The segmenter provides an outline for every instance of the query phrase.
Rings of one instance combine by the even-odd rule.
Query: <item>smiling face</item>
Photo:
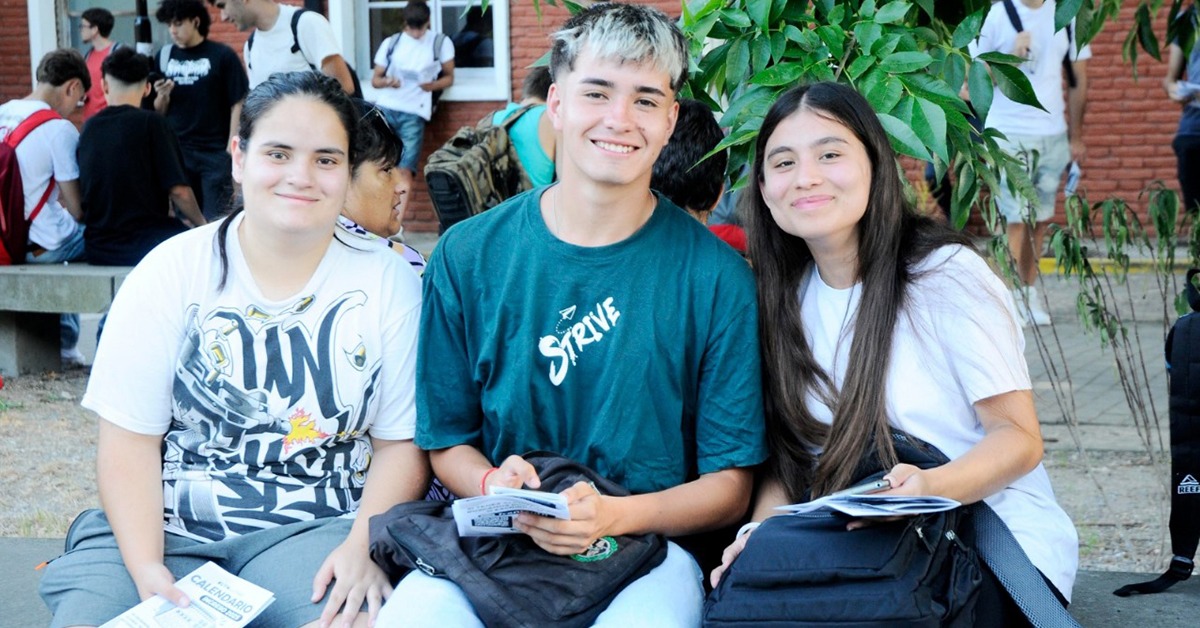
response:
[[[868,206],[872,173],[870,159],[863,144],[847,126],[807,108],[802,107],[778,124],[765,145],[761,187],[763,199],[780,230],[803,239],[810,247],[843,254],[855,255],[858,243],[857,226]]]
[[[584,51],[577,60],[574,67],[551,86],[546,104],[555,129],[562,137],[558,176],[565,183],[584,183],[615,186],[638,185],[648,188],[654,161],[672,133],[678,108],[668,74],[648,64],[622,64],[616,61],[595,58],[590,51]]]
[[[247,223],[252,222],[277,236],[305,238],[332,236],[335,221],[344,204],[350,179],[347,132],[334,109],[310,97],[286,96],[255,121],[253,134],[243,146],[235,140],[233,150],[233,177],[242,186]],[[294,124],[296,120],[305,120],[303,125]]]
[[[382,237],[391,237],[400,231],[409,185],[395,164],[381,164],[377,162],[364,162],[357,168],[347,195],[344,215],[357,223],[369,232]]]

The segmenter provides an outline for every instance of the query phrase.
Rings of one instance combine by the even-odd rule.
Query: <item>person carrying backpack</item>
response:
[[[453,84],[455,49],[452,41],[443,34],[430,31],[430,9],[425,2],[412,1],[403,8],[404,30],[384,39],[375,55],[371,85],[379,90],[376,102],[404,147],[399,164],[410,182],[416,173],[426,125],[432,116],[441,92]]]
[[[0,107],[0,137],[12,150],[5,149],[5,172],[3,196],[5,201],[4,248],[10,263],[41,263],[56,264],[84,259],[84,247],[79,172],[76,156],[79,134],[74,125],[65,119],[81,107],[84,96],[91,87],[91,79],[83,56],[75,50],[57,49],[44,56],[36,70],[36,85],[32,93],[24,98],[12,100]],[[62,355],[65,365],[82,364],[83,357],[78,350],[79,320],[77,315],[64,313],[61,328]],[[22,123],[34,116],[46,118],[37,128],[22,127]],[[23,195],[23,215],[16,204]],[[15,185],[22,187],[22,195],[13,194]],[[16,133],[28,131],[24,138],[18,138]]]
[[[240,31],[251,31],[243,49],[243,55],[248,71],[250,89],[254,88],[275,73],[314,70],[337,79],[347,94],[355,95],[355,79],[352,71],[344,59],[330,24],[321,14],[298,7],[278,4],[273,0],[208,0],[221,11],[222,20],[233,23]]]

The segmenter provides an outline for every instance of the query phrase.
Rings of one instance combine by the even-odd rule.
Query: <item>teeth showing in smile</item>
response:
[[[595,141],[594,143],[599,147],[605,150],[624,154],[632,152],[635,149],[631,146],[613,144],[601,141]]]

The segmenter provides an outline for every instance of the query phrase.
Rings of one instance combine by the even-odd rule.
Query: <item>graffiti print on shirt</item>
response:
[[[219,308],[201,314],[195,305],[188,312],[186,338],[174,379],[175,415],[164,442],[164,507],[168,530],[194,538],[212,540],[288,523],[343,514],[357,508],[371,454],[366,422],[380,379],[380,349],[363,345],[358,321],[368,297],[359,291],[341,294],[321,310],[310,295],[274,311],[254,305],[242,311]]]
[[[178,85],[183,86],[189,86],[208,76],[212,69],[211,59],[206,58],[190,59],[184,60],[171,58],[167,62],[166,70],[164,74]]]
[[[614,297],[608,297],[597,302],[589,309],[583,310],[575,305],[559,310],[554,333],[540,338],[538,344],[539,353],[549,359],[548,375],[552,385],[559,386],[564,381],[571,367],[575,365],[588,346],[601,341],[613,328],[621,317],[621,313],[614,304]]]

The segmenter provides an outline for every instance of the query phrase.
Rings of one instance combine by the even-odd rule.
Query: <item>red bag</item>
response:
[[[18,125],[0,144],[0,265],[24,264],[27,249],[29,226],[45,205],[55,186],[55,180],[51,178],[45,191],[27,219],[25,215],[25,199],[22,179],[16,152],[17,146],[34,130],[44,123],[62,117],[51,109],[42,109],[33,113]]]

